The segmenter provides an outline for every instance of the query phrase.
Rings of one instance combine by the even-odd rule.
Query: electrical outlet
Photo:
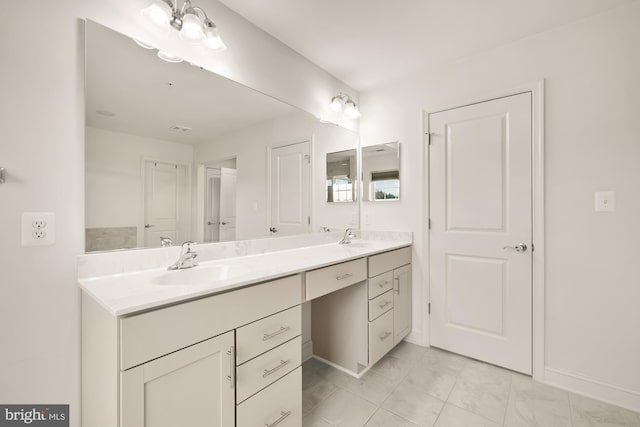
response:
[[[41,246],[54,244],[55,240],[55,214],[50,212],[24,212],[22,215],[22,231],[21,235],[22,239],[22,246]]]
[[[46,227],[47,223],[46,224],[46,220],[42,219],[37,219],[32,222],[32,224],[33,228],[40,229]]]
[[[33,230],[32,237],[37,240],[46,238],[46,233],[44,230],[40,229]]]

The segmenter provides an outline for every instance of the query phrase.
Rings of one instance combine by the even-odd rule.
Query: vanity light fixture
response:
[[[213,50],[225,50],[226,47],[221,38],[215,24],[208,17],[206,13],[202,8],[192,5],[190,0],[184,0],[182,7],[178,8],[178,0],[151,0],[150,4],[142,10],[142,14],[155,25],[163,29],[173,28],[180,32],[180,37],[189,42],[196,44],[201,43]]]
[[[359,110],[356,104],[353,100],[348,94],[340,92],[339,94],[331,98],[330,106],[331,110],[338,112],[344,111],[345,114],[353,119],[359,118],[360,114]]]

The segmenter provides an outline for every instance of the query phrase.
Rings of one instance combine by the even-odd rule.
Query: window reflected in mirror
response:
[[[362,148],[363,188],[363,201],[388,201],[400,199],[400,158],[399,141]]]
[[[355,202],[357,198],[356,195],[357,187],[356,182],[357,170],[356,149],[327,153],[326,164],[327,175],[326,182],[326,201],[336,203]]]

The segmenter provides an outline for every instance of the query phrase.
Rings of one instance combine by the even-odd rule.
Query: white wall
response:
[[[269,236],[269,214],[268,195],[269,179],[268,174],[269,148],[305,141],[313,141],[312,158],[312,230],[316,232],[320,225],[344,228],[357,224],[357,204],[328,204],[324,202],[325,167],[326,153],[358,147],[358,134],[334,125],[321,123],[314,117],[305,113],[300,113],[270,121],[219,137],[210,142],[198,144],[195,149],[195,157],[200,165],[231,157],[236,157],[237,173],[237,239],[242,239]]]
[[[142,165],[143,159],[163,160],[190,164],[193,175],[193,146],[90,127],[86,127],[85,144],[85,227],[116,227],[137,226],[137,240],[139,246],[144,246],[144,227]]]
[[[424,316],[427,301],[425,255],[422,233],[426,217],[422,211],[422,203],[427,194],[419,173],[423,168],[422,113],[432,107],[455,106],[477,98],[544,78],[546,82],[546,140],[545,144],[546,210],[546,376],[548,381],[640,410],[640,342],[638,338],[640,289],[640,246],[636,243],[640,232],[640,145],[638,126],[640,115],[640,48],[640,2],[635,2],[610,12],[445,66],[441,70],[383,89],[361,94],[362,117],[361,128],[362,145],[369,145],[396,140],[402,141],[402,171],[412,171],[411,177],[402,181],[402,199],[398,204],[364,205],[362,214],[371,216],[370,228],[412,229],[415,233],[414,296],[414,339],[428,343],[428,323]],[[617,196],[617,212],[609,214],[594,213],[594,193],[598,190],[614,190]]]
[[[83,39],[81,19],[87,17],[119,31],[162,47],[174,42],[174,52],[197,62],[201,59],[174,39],[165,40],[151,36],[141,27],[140,0],[60,0],[53,2],[26,0],[12,4],[10,13],[0,13],[0,49],[3,53],[2,74],[0,81],[0,117],[3,133],[0,143],[0,164],[8,170],[8,181],[0,186],[0,338],[3,346],[0,355],[0,403],[71,403],[71,426],[79,426],[80,322],[79,291],[76,284],[76,256],[84,251],[84,121],[83,88]],[[204,64],[234,79],[257,88],[317,115],[325,114],[327,100],[338,91],[355,92],[286,46],[261,31],[214,0],[199,0],[198,4],[207,10],[218,25],[229,49]],[[26,211],[53,211],[56,215],[56,242],[54,246],[22,247],[20,243],[20,215]],[[15,16],[29,16],[28,27]]]

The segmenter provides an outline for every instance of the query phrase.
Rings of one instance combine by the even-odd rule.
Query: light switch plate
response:
[[[615,191],[600,191],[595,193],[595,212],[615,212]]]
[[[22,242],[22,246],[40,246],[51,245],[55,243],[55,214],[51,212],[24,212],[22,215],[21,238]]]

